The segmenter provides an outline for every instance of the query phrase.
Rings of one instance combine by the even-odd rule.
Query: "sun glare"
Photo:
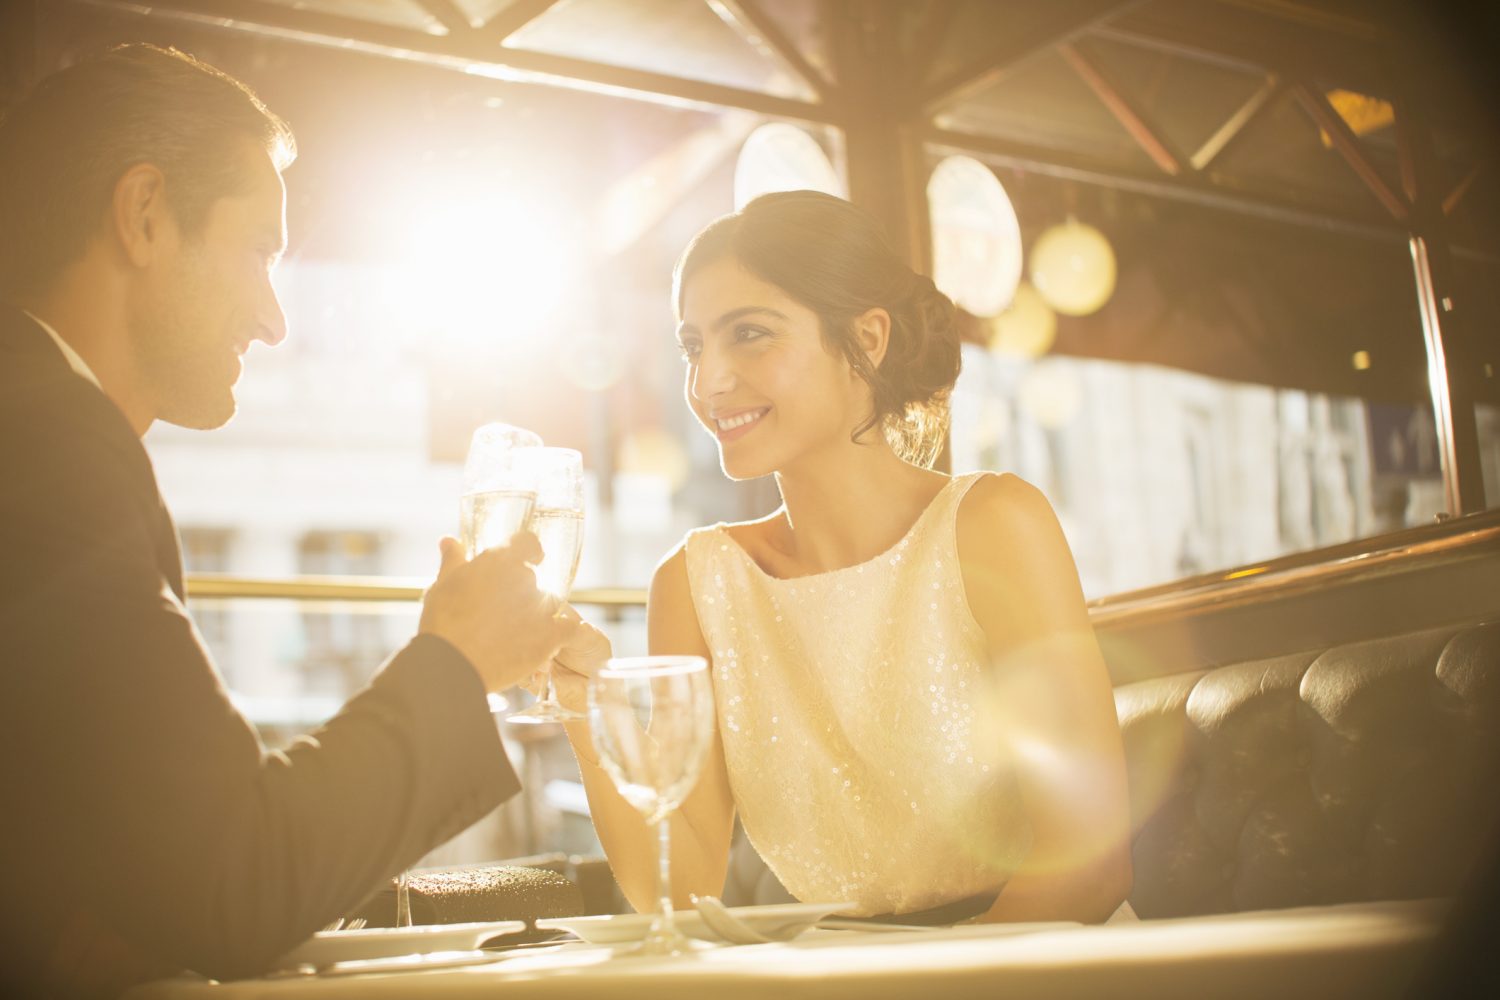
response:
[[[390,249],[392,287],[387,289],[392,306],[414,332],[435,334],[451,347],[513,347],[550,342],[565,319],[560,315],[567,284],[578,279],[578,263],[585,251],[567,216],[544,202],[499,196],[479,186],[480,193],[455,190],[415,208],[396,228]]]

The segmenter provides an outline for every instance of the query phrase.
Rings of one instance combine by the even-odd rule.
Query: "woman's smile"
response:
[[[728,411],[721,413],[715,413],[710,415],[718,439],[722,444],[736,440],[750,433],[765,415],[770,412],[770,406],[746,410]]]

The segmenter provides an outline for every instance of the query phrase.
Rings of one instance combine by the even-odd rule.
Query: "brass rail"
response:
[[[197,573],[187,576],[188,597],[199,599],[281,599],[324,602],[418,602],[422,597],[428,582],[416,579],[348,576],[303,576],[283,578],[246,577],[228,574]],[[571,604],[595,607],[620,607],[645,606],[646,590],[634,588],[601,588],[580,588],[573,591],[569,599]]]
[[[1096,599],[1088,607],[1094,627],[1129,625],[1216,608],[1241,607],[1294,596],[1322,588],[1342,586],[1436,564],[1500,557],[1500,512],[1494,511],[1447,521],[1442,525],[1395,533],[1395,537],[1368,539],[1320,552],[1304,553],[1178,582],[1164,587]]]
[[[1088,606],[1095,627],[1124,625],[1215,608],[1247,605],[1284,598],[1320,588],[1344,585],[1408,570],[1419,565],[1500,556],[1500,511],[1491,511],[1378,538],[1366,539],[1320,551],[1306,552],[1147,589],[1095,599]],[[187,577],[187,595],[197,599],[283,599],[317,602],[418,602],[427,583],[419,579],[339,576],[304,576],[285,578],[260,578],[198,572]],[[578,606],[613,608],[645,607],[646,593],[642,587],[577,588],[569,601]]]

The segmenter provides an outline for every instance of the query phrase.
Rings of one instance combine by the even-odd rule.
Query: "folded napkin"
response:
[[[413,925],[509,920],[533,921],[538,918],[576,916],[584,912],[583,897],[576,885],[561,874],[545,869],[515,866],[487,866],[411,873],[408,884]],[[370,927],[394,927],[396,907],[395,881],[370,897],[350,917],[364,917]]]

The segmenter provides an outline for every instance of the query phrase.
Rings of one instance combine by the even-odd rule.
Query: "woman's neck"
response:
[[[947,481],[945,476],[904,463],[883,441],[877,444],[853,444],[776,474],[786,513],[780,529],[768,540],[779,557],[799,575],[824,572],[864,562],[896,544]]]

